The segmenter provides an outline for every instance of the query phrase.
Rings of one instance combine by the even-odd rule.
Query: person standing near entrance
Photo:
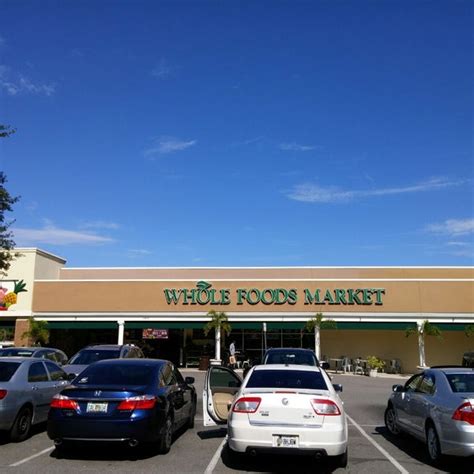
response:
[[[235,351],[236,353],[235,345],[235,341],[233,340],[230,345],[229,348],[229,364],[232,369],[234,369],[236,365],[236,360]]]

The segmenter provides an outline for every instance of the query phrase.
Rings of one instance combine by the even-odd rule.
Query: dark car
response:
[[[170,451],[173,432],[183,426],[193,428],[196,409],[196,395],[193,376],[184,378],[176,367],[170,361],[154,359],[118,359],[100,361],[89,366],[75,379],[69,387],[53,398],[48,418],[47,430],[49,438],[53,440],[58,449],[63,449],[67,441],[107,441],[126,442],[133,448],[141,443],[155,443],[160,454]]]
[[[271,348],[266,351],[262,363],[263,365],[272,364],[287,364],[306,365],[319,367],[319,362],[314,352],[310,349],[296,348]]]
[[[16,442],[25,440],[29,435],[32,425],[46,421],[50,402],[54,395],[61,391],[68,383],[66,374],[59,365],[49,360],[42,360],[30,357],[1,357],[0,362],[0,430],[8,431],[11,440]]]
[[[392,435],[398,435],[401,431],[406,432],[426,443],[428,456],[433,463],[439,461],[443,455],[474,456],[474,369],[462,367],[450,367],[432,367],[412,376],[404,385],[394,385],[385,413],[385,423],[388,430]]]
[[[129,358],[144,358],[144,354],[140,348],[132,344],[117,345],[107,344],[101,345],[91,345],[84,348],[77,352],[64,367],[64,370],[69,374],[77,376],[89,365],[95,362],[108,359]]]
[[[66,354],[62,351],[58,349],[54,348],[42,347],[11,347],[7,348],[0,349],[0,357],[24,357],[41,358],[48,359],[61,365],[65,365],[68,359]]]

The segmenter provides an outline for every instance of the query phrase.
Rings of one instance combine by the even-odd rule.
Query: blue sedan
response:
[[[165,453],[170,450],[173,432],[183,426],[193,428],[196,409],[196,395],[193,376],[184,378],[176,367],[170,361],[146,359],[116,359],[97,362],[89,366],[77,377],[73,380],[71,385],[53,398],[49,412],[47,430],[49,438],[53,440],[57,448],[63,448],[65,441],[106,441],[127,442],[132,448],[141,443],[156,443],[159,452]]]

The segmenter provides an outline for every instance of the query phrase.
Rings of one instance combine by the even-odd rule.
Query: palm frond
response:
[[[465,333],[467,337],[469,337],[474,336],[474,325],[468,325],[466,326],[465,327]]]
[[[317,313],[309,320],[308,320],[305,326],[305,330],[309,332],[315,331],[313,330],[318,327],[321,329],[337,329],[337,324],[335,320],[329,319],[323,319],[324,317],[322,313]]]

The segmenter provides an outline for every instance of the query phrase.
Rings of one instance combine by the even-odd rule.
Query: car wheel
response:
[[[18,414],[16,418],[10,433],[10,437],[12,441],[16,442],[20,442],[26,439],[30,432],[32,420],[32,412],[31,408],[27,407],[23,407]]]
[[[160,454],[165,454],[169,452],[171,447],[173,431],[173,424],[172,419],[170,415],[168,415],[165,420],[161,433],[158,450]]]
[[[432,462],[435,463],[439,462],[442,456],[439,439],[434,425],[430,423],[427,427],[426,431],[426,435],[427,451],[429,457]]]
[[[193,404],[189,418],[187,424],[187,428],[189,429],[193,429],[195,425],[196,404],[197,403],[193,403]]]
[[[336,466],[342,468],[346,468],[348,464],[348,450],[346,447],[346,450],[342,455],[336,456],[335,461]]]
[[[394,409],[392,405],[389,405],[385,411],[384,417],[385,425],[388,430],[392,435],[397,436],[400,434],[400,428],[398,427],[395,410]]]

